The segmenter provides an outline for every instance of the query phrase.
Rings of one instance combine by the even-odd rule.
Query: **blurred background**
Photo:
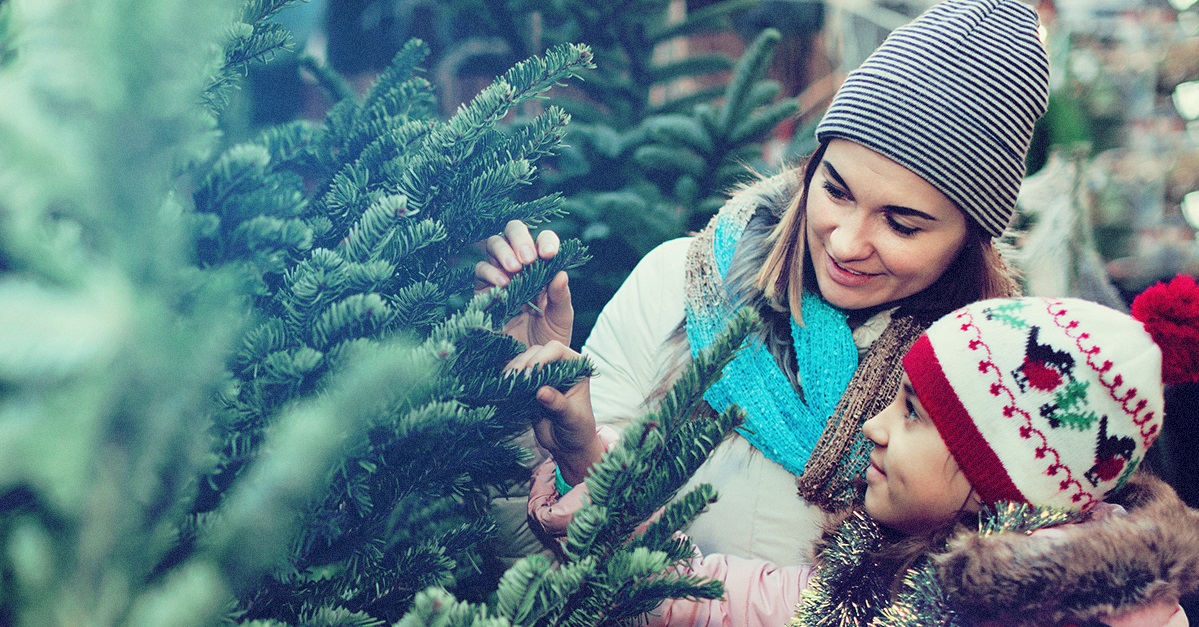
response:
[[[1043,0],[1031,3],[1039,11],[1052,61],[1052,101],[1029,159],[1030,184],[1022,200],[1022,221],[1028,287],[1033,293],[1073,293],[1123,303],[1161,277],[1199,272],[1195,235],[1199,220],[1199,15],[1192,0]],[[563,15],[571,3],[481,0],[313,0],[281,12],[278,17],[296,36],[295,59],[280,59],[252,70],[248,89],[242,91],[241,116],[230,116],[231,132],[247,134],[259,126],[297,118],[321,119],[332,103],[296,60],[303,54],[326,62],[363,90],[409,38],[419,37],[431,46],[430,79],[438,87],[443,115],[449,115],[515,61],[537,53],[556,38],[574,36],[598,49],[599,72],[614,70],[602,54],[604,46],[626,40],[620,62],[625,71],[710,55],[739,59],[755,36],[769,27],[782,33],[766,73],[779,87],[776,99],[794,101],[796,110],[765,136],[750,166],[768,172],[785,166],[812,148],[811,128],[846,72],[857,66],[890,31],[933,4],[927,0],[766,0],[738,3],[723,27],[676,37],[647,49],[635,50],[626,45],[636,25],[677,22],[728,3],[702,0],[618,4],[598,42],[579,16]],[[658,242],[702,225],[711,208],[687,221],[649,229],[650,237],[631,243],[620,231],[639,230],[639,225],[597,215],[576,216],[554,225],[568,236],[582,236],[598,259],[636,259]],[[731,67],[725,64],[647,89],[648,107],[642,119],[603,120],[618,131],[633,127],[663,102],[729,83]],[[594,284],[595,297],[584,294],[584,309],[600,305],[624,276],[618,273]],[[578,179],[548,183],[570,197],[589,184]],[[586,336],[589,312],[583,310],[579,335]],[[682,216],[697,208],[677,206],[666,208]],[[575,282],[586,289],[591,282],[582,277]],[[1054,236],[1037,231],[1038,222]],[[637,220],[622,212],[620,220]]]

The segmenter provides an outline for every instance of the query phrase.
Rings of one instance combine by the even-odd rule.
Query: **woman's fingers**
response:
[[[566,271],[559,271],[551,281],[543,293],[545,302],[543,309],[545,313],[545,323],[553,337],[562,338],[563,344],[569,344],[572,336],[574,313],[568,277]]]
[[[555,256],[560,248],[560,239],[556,233],[550,230],[542,230],[535,241],[527,226],[518,220],[513,220],[506,225],[502,234],[492,235],[486,242],[485,248],[492,261],[510,274],[520,271],[524,266],[532,263],[539,259],[549,259]]]
[[[536,391],[536,398],[542,405],[546,409],[555,414],[564,414],[569,408],[569,404],[565,394],[550,386],[543,386]]]
[[[535,242],[527,226],[519,220],[513,220],[508,222],[503,231],[503,236],[518,263],[527,265],[535,261],[538,257]]]
[[[508,274],[492,263],[488,261],[480,261],[475,266],[474,272],[475,278],[475,290],[478,291],[487,289],[493,287],[504,287],[510,282],[510,278]]]
[[[506,371],[526,370],[555,361],[574,359],[580,359],[581,355],[558,341],[551,341],[545,345],[534,345],[521,354],[512,359],[505,367]]]
[[[477,263],[475,267],[476,291],[495,286],[505,287],[514,275],[538,259],[551,259],[560,251],[560,239],[557,234],[550,230],[540,231],[535,241],[526,224],[514,219],[506,225],[502,234],[493,235],[483,242],[483,248],[488,257],[487,261]]]
[[[543,259],[551,259],[559,252],[560,246],[560,238],[553,230],[543,230],[538,233],[536,242],[537,246],[537,255]]]
[[[517,256],[516,249],[513,245],[505,236],[499,235],[493,235],[486,240],[486,251],[491,261],[509,274],[514,274],[520,271],[524,265]]]

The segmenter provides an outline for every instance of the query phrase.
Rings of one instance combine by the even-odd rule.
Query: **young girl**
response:
[[[1199,587],[1199,512],[1187,509],[1166,484],[1136,470],[1162,425],[1163,383],[1199,379],[1199,349],[1193,340],[1199,330],[1199,286],[1188,276],[1148,290],[1133,305],[1133,317],[1078,299],[1014,298],[982,301],[957,310],[934,323],[904,356],[902,386],[893,402],[862,427],[874,447],[866,474],[864,503],[828,524],[811,566],[777,567],[768,562],[713,555],[693,559],[690,571],[724,582],[727,596],[719,601],[669,601],[658,608],[650,625],[784,625],[913,625],[1177,626],[1189,624],[1177,600]],[[562,523],[543,530],[560,535],[586,489],[569,489],[560,501],[552,459],[535,473],[530,503],[531,519]],[[542,444],[556,452],[573,434],[586,450],[584,432],[603,442],[593,425],[554,425],[559,440],[542,436]]]

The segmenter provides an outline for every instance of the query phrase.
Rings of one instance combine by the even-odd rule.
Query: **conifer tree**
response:
[[[515,66],[448,121],[436,118],[430,84],[418,74],[424,46],[413,41],[362,100],[346,98],[319,124],[297,122],[265,130],[256,140],[219,150],[215,121],[245,63],[270,57],[288,37],[268,20],[290,0],[221,1],[198,7],[176,1],[61,3],[14,0],[0,5],[0,85],[8,100],[0,112],[0,296],[6,352],[0,360],[0,440],[6,452],[0,466],[0,621],[16,624],[211,624],[222,619],[270,624],[381,624],[399,619],[430,584],[458,592],[480,572],[481,546],[491,531],[485,507],[495,485],[527,479],[513,436],[527,429],[537,387],[570,385],[590,371],[585,361],[552,365],[522,377],[504,374],[503,365],[524,347],[497,331],[559,270],[584,262],[586,253],[575,241],[500,291],[473,296],[463,252],[511,218],[540,221],[562,210],[559,195],[520,197],[516,191],[534,179],[534,163],[557,147],[569,116],[556,107],[511,133],[497,127],[509,110],[591,65],[589,48],[567,44]],[[682,499],[644,535],[628,540],[637,522],[666,502],[737,418],[734,413],[711,420],[693,416],[699,393],[720,368],[701,369],[591,480],[601,508],[582,515],[568,546],[575,563],[542,579],[535,559],[506,575],[496,608],[520,624],[589,624],[639,614],[670,594],[716,594],[712,585],[660,572],[690,553],[672,534],[712,498],[707,490]],[[712,363],[728,357],[753,322],[745,320]],[[335,91],[338,77],[314,67]],[[642,470],[655,481],[633,485]]]
[[[235,262],[248,271],[258,292],[251,328],[233,362],[234,383],[217,418],[219,464],[202,485],[196,508],[197,537],[204,537],[205,511],[220,507],[223,490],[256,455],[256,446],[281,406],[322,389],[322,380],[375,342],[398,335],[420,338],[439,362],[428,403],[379,408],[361,440],[350,444],[323,497],[306,514],[289,563],[240,600],[239,617],[304,622],[344,613],[365,620],[397,620],[420,590],[431,585],[463,590],[488,535],[487,500],[497,487],[527,481],[524,454],[512,440],[528,429],[535,390],[544,385],[569,386],[590,371],[586,362],[564,362],[513,378],[501,370],[523,347],[497,331],[561,269],[575,267],[585,259],[577,241],[565,241],[557,258],[535,264],[500,292],[477,295],[460,311],[453,304],[470,285],[468,274],[452,262],[464,249],[514,219],[535,223],[560,212],[560,195],[513,201],[515,186],[532,181],[534,161],[557,147],[569,116],[556,107],[506,133],[496,126],[509,110],[591,64],[588,48],[566,44],[517,65],[447,121],[436,120],[431,86],[416,72],[426,48],[415,40],[404,48],[361,101],[347,97],[318,126],[298,123],[267,130],[259,140],[229,149],[193,195],[204,224],[203,260],[214,267]],[[504,575],[499,604],[518,624],[587,624],[648,611],[667,595],[714,595],[720,588],[661,572],[691,554],[690,546],[670,537],[714,497],[708,489],[677,502],[641,539],[627,541],[637,524],[668,501],[736,420],[734,413],[717,420],[689,420],[667,430],[679,416],[693,418],[701,393],[753,324],[743,319],[734,337],[682,383],[659,416],[595,477],[601,510],[588,510],[569,550],[576,562],[548,576],[545,561],[534,557]]]
[[[710,484],[702,484],[676,500],[679,491],[709,454],[744,418],[736,405],[716,416],[701,398],[760,320],[748,306],[737,311],[725,332],[693,361],[655,411],[637,420],[625,431],[615,449],[594,466],[586,480],[590,502],[573,516],[563,547],[569,561],[555,570],[542,555],[531,556],[511,567],[500,582],[494,607],[462,602],[440,588],[421,593],[399,627],[504,627],[508,626],[543,627],[629,624],[642,618],[666,598],[715,599],[724,594],[721,584],[687,573],[683,565],[696,553],[692,541],[678,533],[717,497]],[[641,532],[637,529],[656,512],[660,515]]]
[[[485,514],[491,488],[527,479],[522,450],[511,441],[528,428],[532,394],[540,385],[570,385],[588,372],[585,362],[563,364],[526,379],[505,376],[502,369],[524,347],[496,331],[560,269],[574,267],[585,258],[576,242],[566,242],[559,256],[533,269],[501,294],[479,296],[460,308],[472,285],[468,271],[455,262],[469,247],[517,217],[535,223],[560,211],[558,196],[514,201],[513,191],[534,177],[534,162],[555,147],[570,116],[553,107],[515,133],[502,133],[495,127],[511,108],[591,65],[588,48],[567,44],[515,66],[446,121],[437,120],[432,86],[417,72],[427,47],[417,40],[407,44],[362,100],[346,97],[321,124],[295,123],[266,130],[258,139],[231,148],[219,157],[193,195],[202,226],[201,258],[208,267],[239,265],[257,290],[249,331],[232,361],[232,382],[216,417],[217,465],[201,484],[195,507],[196,537],[203,538],[205,513],[220,509],[225,491],[254,458],[276,415],[295,400],[322,393],[327,378],[357,360],[362,349],[396,336],[412,337],[438,358],[433,389],[424,404],[378,407],[363,437],[349,443],[323,498],[305,513],[301,534],[287,565],[241,600],[242,617],[302,622],[331,607],[386,620],[397,619],[417,591],[434,584],[448,585],[477,566],[479,546],[491,531]]]
[[[196,5],[180,1],[59,3],[13,1],[0,4],[0,85],[6,104],[0,108],[0,313],[4,350],[0,363],[0,623],[17,625],[210,624],[223,617],[233,590],[274,566],[273,553],[287,549],[287,520],[270,507],[306,494],[328,467],[331,439],[309,438],[314,427],[331,435],[352,426],[322,406],[301,405],[281,421],[277,441],[304,460],[299,472],[276,472],[296,465],[272,455],[261,460],[264,474],[239,486],[242,497],[234,498],[207,544],[169,569],[154,572],[173,541],[187,488],[205,464],[207,416],[226,361],[241,326],[242,289],[227,272],[198,273],[191,264],[189,208],[175,189],[190,165],[206,158],[216,142],[211,107],[240,63],[267,53],[282,40],[236,18],[239,6],[228,0]],[[419,379],[410,350],[376,365],[372,379],[408,391]],[[249,4],[241,14],[257,24],[283,2]],[[248,537],[259,540],[249,552],[240,544]]]

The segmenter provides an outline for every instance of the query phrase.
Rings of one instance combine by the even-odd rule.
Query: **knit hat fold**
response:
[[[849,74],[815,132],[822,143],[837,138],[853,141],[878,152],[918,174],[956,203],[970,218],[992,236],[999,236],[1010,222],[1025,169],[1025,159],[1036,120],[1045,112],[1048,100],[1048,59],[1038,31],[1037,12],[1016,0],[944,0],[896,31],[856,70]]]

